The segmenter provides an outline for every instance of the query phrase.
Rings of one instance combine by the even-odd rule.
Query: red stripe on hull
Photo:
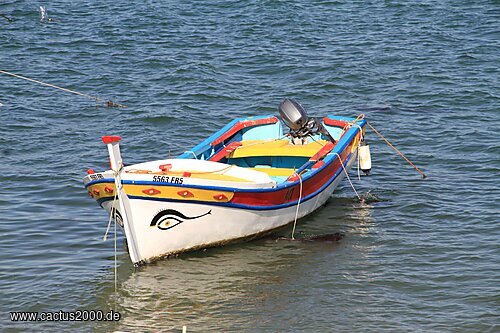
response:
[[[299,200],[300,191],[300,183],[295,184],[297,185],[277,191],[269,192],[236,192],[231,202],[232,203],[242,204],[256,206],[267,206],[278,205]],[[338,158],[337,158],[325,168],[311,178],[303,182],[302,198],[318,190],[333,177],[334,174],[342,168],[341,164]],[[351,142],[340,155],[344,164],[347,157],[349,156],[353,142]]]

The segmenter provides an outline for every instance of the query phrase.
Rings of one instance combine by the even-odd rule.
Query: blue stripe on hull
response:
[[[232,208],[237,208],[251,210],[273,210],[290,207],[298,204],[298,200],[293,201],[282,204],[270,206],[256,206],[240,204],[228,203],[207,202],[203,201],[187,200],[166,199],[162,198],[155,198],[135,196],[127,196],[131,199],[136,199],[154,201],[171,202],[182,203],[189,203],[207,205],[220,206]],[[312,193],[306,196],[301,199],[301,203],[305,202],[315,197],[325,190],[343,171],[341,166],[338,171],[326,182],[319,189]],[[97,202],[102,206],[102,202],[113,200],[112,196],[107,198],[99,199]],[[348,164],[353,155],[352,152],[344,162],[344,166]],[[159,184],[152,182],[141,182],[141,184],[146,183]],[[139,185],[139,182],[134,183]],[[207,189],[207,186],[202,188]]]

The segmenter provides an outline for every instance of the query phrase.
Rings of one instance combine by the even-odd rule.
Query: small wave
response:
[[[364,111],[384,112],[387,112],[392,110],[392,107],[389,105],[383,104],[377,105],[373,105],[365,104],[367,105],[362,104],[364,105],[355,105],[353,108],[357,110]]]
[[[142,118],[141,121],[148,123],[155,124],[168,124],[175,120],[175,117],[168,116],[162,115],[164,116],[151,116]]]
[[[385,198],[384,198],[379,195],[370,192],[372,191],[370,190],[365,193],[361,193],[360,196],[363,202],[365,203],[369,203],[386,202],[390,200]],[[357,201],[359,199],[357,198],[353,198]]]

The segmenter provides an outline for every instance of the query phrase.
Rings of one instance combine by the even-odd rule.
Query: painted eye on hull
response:
[[[156,225],[157,225],[158,228],[162,230],[166,230],[171,228],[183,222],[183,221],[171,216],[166,216],[158,221]]]
[[[151,222],[150,227],[156,227],[162,230],[167,230],[172,228],[180,224],[189,220],[193,220],[211,214],[211,210],[206,213],[202,214],[198,216],[191,217],[187,216],[180,212],[172,209],[167,209],[162,211],[155,215]]]

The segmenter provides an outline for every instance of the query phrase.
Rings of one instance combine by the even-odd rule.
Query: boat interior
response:
[[[191,158],[227,164],[262,172],[266,174],[278,184],[292,179],[298,170],[303,175],[320,167],[325,156],[330,153],[347,129],[348,122],[356,119],[341,117],[325,117],[320,121],[327,133],[316,132],[301,138],[294,137],[284,132],[287,128],[275,117],[258,117],[236,120],[188,152],[185,153],[178,158]]]

